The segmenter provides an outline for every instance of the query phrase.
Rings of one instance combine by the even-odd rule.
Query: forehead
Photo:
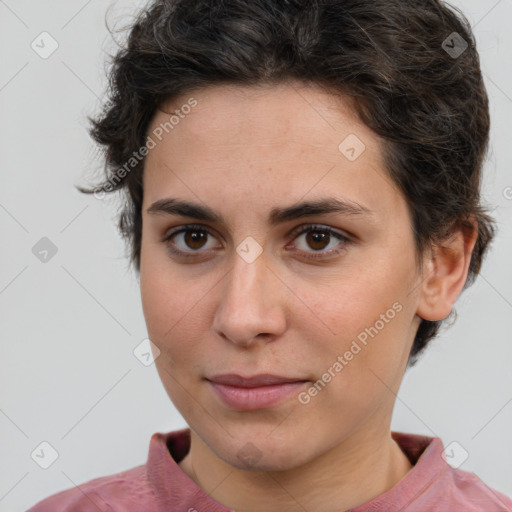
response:
[[[296,82],[252,87],[230,85],[211,86],[173,99],[156,112],[148,132],[149,136],[159,129],[161,139],[147,156],[144,175],[145,205],[162,198],[165,194],[187,196],[190,200],[214,195],[220,209],[227,190],[246,197],[249,205],[251,195],[258,195],[258,206],[280,196],[280,207],[286,197],[291,202],[308,194],[312,197],[337,190],[347,196],[363,198],[386,209],[395,200],[397,191],[385,170],[380,138],[358,119],[349,100],[317,87]],[[169,118],[177,109],[180,115],[178,123],[170,127]],[[388,198],[383,191],[388,188]],[[193,104],[191,109],[182,107]]]
[[[153,127],[166,122],[170,114],[184,105],[193,97],[197,103],[183,121],[188,135],[218,146],[220,141],[234,145],[238,143],[251,144],[256,136],[260,143],[276,144],[292,140],[308,145],[320,144],[324,146],[331,141],[337,150],[336,143],[345,130],[351,130],[372,143],[373,133],[357,118],[350,98],[330,93],[316,85],[291,81],[282,83],[253,86],[242,86],[229,84],[212,86],[183,95],[168,102],[156,113],[152,123]]]

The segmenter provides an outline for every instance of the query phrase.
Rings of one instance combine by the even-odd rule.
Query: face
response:
[[[385,171],[380,139],[357,119],[347,101],[311,86],[290,83],[265,87],[213,86],[175,100],[164,109],[171,113],[188,103],[196,105],[182,110],[179,122],[161,133],[171,114],[157,111],[148,132],[157,144],[147,155],[145,167],[140,281],[143,309],[150,339],[161,351],[155,363],[168,395],[193,431],[216,457],[240,468],[251,458],[254,469],[292,469],[324,454],[344,441],[388,432],[393,406],[419,320],[417,313],[419,276],[410,218],[405,200]],[[227,373],[247,377],[268,374],[292,379],[293,383],[249,389],[211,383],[210,379]],[[177,208],[177,201],[191,203],[215,215],[208,219],[197,210]],[[324,200],[343,205],[342,209],[325,208]],[[291,208],[302,203],[315,203],[317,207]]]

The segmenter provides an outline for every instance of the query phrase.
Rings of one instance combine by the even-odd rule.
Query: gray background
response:
[[[166,395],[153,365],[146,367],[132,353],[146,335],[137,280],[127,268],[123,242],[117,233],[114,219],[119,202],[82,195],[72,185],[84,183],[89,171],[100,168],[99,154],[86,132],[86,116],[98,108],[105,86],[105,51],[112,52],[115,47],[105,27],[104,16],[111,1],[89,0],[0,0],[0,229],[2,241],[0,259],[0,512],[22,511],[48,495],[98,477],[118,472],[145,463],[150,435],[186,426]],[[512,116],[512,0],[462,0],[453,3],[462,8],[474,26],[491,103],[492,145],[486,166],[485,201],[493,207],[500,231],[478,281],[460,297],[456,307],[460,319],[437,339],[417,366],[407,372],[397,399],[392,429],[441,437],[446,446],[456,440],[470,455],[460,468],[474,472],[490,486],[512,496],[512,265],[512,152],[510,123]],[[42,469],[30,455],[44,440],[56,448],[60,457],[47,469]],[[48,59],[41,58],[30,46],[44,30],[50,33],[60,46]],[[129,22],[132,12],[145,2],[117,1],[108,19]],[[45,264],[33,255],[32,248],[43,237],[49,238],[59,251]]]

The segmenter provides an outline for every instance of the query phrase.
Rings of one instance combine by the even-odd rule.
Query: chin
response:
[[[225,447],[225,450],[215,450],[218,456],[224,460],[225,462],[238,469],[252,471],[281,471],[290,470],[298,467],[305,463],[309,460],[303,444],[288,441],[289,445],[281,445],[277,446],[262,437],[260,441],[248,441],[244,443],[236,443],[241,445],[240,449],[233,450],[234,444]]]

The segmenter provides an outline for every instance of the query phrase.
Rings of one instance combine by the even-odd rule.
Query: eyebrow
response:
[[[316,200],[301,202],[285,207],[275,207],[270,212],[268,222],[270,226],[275,226],[282,223],[306,217],[325,214],[334,213],[345,215],[356,215],[373,216],[374,212],[368,208],[354,201],[342,200],[335,198],[326,198]],[[147,210],[147,214],[158,215],[178,215],[204,221],[226,225],[227,224],[223,216],[219,213],[207,206],[192,202],[180,200],[175,198],[166,198],[155,201]]]

